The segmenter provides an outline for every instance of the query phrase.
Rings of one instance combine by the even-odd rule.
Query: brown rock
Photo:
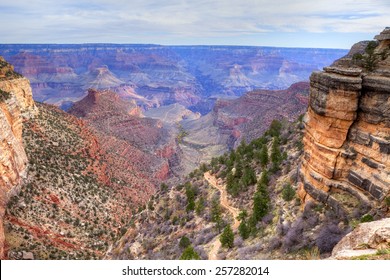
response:
[[[300,171],[302,182],[299,194],[302,200],[306,201],[307,194],[316,199],[328,203],[334,200],[333,193],[347,191],[360,200],[373,206],[379,206],[385,197],[390,196],[390,91],[389,64],[385,62],[390,60],[390,56],[378,65],[374,72],[364,74],[360,68],[350,68],[341,63],[335,62],[332,67],[324,68],[324,72],[316,72],[311,75],[309,107],[304,120],[306,132],[303,139],[304,147],[304,156]],[[381,40],[390,40],[384,37],[380,36]]]

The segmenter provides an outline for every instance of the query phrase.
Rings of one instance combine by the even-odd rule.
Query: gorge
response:
[[[154,45],[122,45],[100,44],[72,45],[0,45],[0,53],[31,81],[19,74],[2,58],[0,62],[0,203],[0,258],[21,259],[179,259],[183,252],[179,241],[186,237],[199,258],[234,259],[302,259],[313,253],[328,258],[334,246],[362,220],[384,220],[390,215],[390,167],[389,162],[390,126],[390,33],[386,28],[374,41],[357,43],[347,55],[333,62],[347,52],[342,50],[265,48],[257,47],[169,47]],[[208,183],[212,178],[228,192],[224,207],[240,211],[240,226],[234,225],[234,247],[215,248],[223,228],[238,220],[220,206],[220,191]],[[387,245],[382,234],[381,240],[371,245],[373,250]]]

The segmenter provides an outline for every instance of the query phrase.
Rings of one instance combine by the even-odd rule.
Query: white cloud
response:
[[[200,0],[167,0],[163,1],[151,0],[77,0],[63,1],[39,0],[35,1],[19,0],[14,0],[5,4],[0,4],[0,11],[4,11],[0,20],[1,26],[10,26],[1,29],[0,34],[4,41],[15,42],[41,41],[54,42],[62,41],[67,42],[77,41],[81,39],[98,41],[106,35],[105,41],[120,42],[124,39],[151,38],[161,36],[174,39],[178,37],[199,37],[206,38],[236,36],[274,32],[352,32],[377,33],[389,23],[390,5],[387,0],[374,1],[370,0],[338,0],[334,1],[316,0],[271,0],[214,0],[210,1]]]

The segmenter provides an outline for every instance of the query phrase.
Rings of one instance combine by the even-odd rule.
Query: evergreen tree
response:
[[[186,190],[187,202],[187,206],[186,208],[187,212],[193,211],[195,208],[195,194],[196,196],[195,190],[189,182],[187,182],[186,185]]]
[[[248,215],[248,214],[246,210],[242,210],[237,217],[237,218],[239,221],[243,221],[247,219]]]
[[[224,229],[222,235],[221,233],[220,239],[221,245],[224,247],[233,248],[234,244],[234,234],[230,226],[231,225],[227,225]]]
[[[280,146],[280,142],[279,138],[275,136],[273,139],[273,141],[271,151],[271,161],[274,163],[279,163],[279,162],[281,158]]]
[[[261,185],[263,185],[267,186],[269,182],[269,177],[267,169],[264,169],[261,175],[260,180],[259,180],[257,189],[259,190]]]
[[[216,223],[216,227],[219,233],[221,231],[223,222],[222,218],[221,207],[219,201],[216,199],[215,198],[212,202],[211,207],[211,221],[215,223]]]
[[[280,135],[281,127],[282,129],[282,124],[281,122],[277,120],[273,120],[271,123],[269,128],[266,133],[267,134],[273,137],[278,137]]]
[[[195,211],[197,215],[201,215],[203,212],[205,208],[205,201],[203,197],[200,197],[197,202],[195,207]]]
[[[238,157],[237,157],[235,165],[235,169],[234,176],[236,178],[241,178],[243,175],[243,165],[241,159]]]
[[[296,191],[292,188],[291,184],[287,184],[286,187],[285,185],[282,191],[282,198],[286,201],[290,201],[295,197]]]
[[[192,246],[188,246],[183,252],[180,258],[180,260],[199,260],[201,259],[197,252],[196,252]]]
[[[240,235],[244,240],[248,238],[250,234],[250,228],[248,226],[246,221],[241,221],[240,226],[239,224],[238,230]]]
[[[257,180],[255,172],[250,166],[246,166],[244,169],[243,173],[242,182],[244,187],[255,184]]]
[[[268,150],[266,145],[264,144],[263,143],[261,150],[259,154],[259,158],[260,164],[262,166],[263,170],[267,165],[269,161],[268,154]]]
[[[264,192],[266,192],[266,190],[264,191],[257,191],[254,195],[253,200],[253,216],[256,221],[260,221],[268,212],[269,204],[269,200],[268,195],[264,195]]]

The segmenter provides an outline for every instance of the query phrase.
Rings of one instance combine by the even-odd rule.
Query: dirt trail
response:
[[[222,184],[219,180],[217,180],[215,176],[211,175],[210,172],[206,172],[205,174],[204,172],[204,177],[208,182],[209,184],[220,191],[220,204],[225,208],[232,214],[234,221],[232,228],[234,232],[238,227],[240,223],[237,219],[237,217],[240,211],[238,209],[231,206],[228,199],[226,189],[226,185]],[[208,256],[209,256],[209,260],[217,260],[217,254],[221,245],[221,243],[219,239],[219,234],[216,239],[212,242],[211,249]]]

